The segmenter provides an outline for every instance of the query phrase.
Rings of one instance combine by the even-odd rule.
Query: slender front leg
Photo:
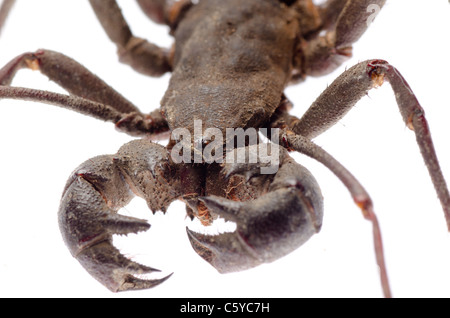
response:
[[[120,61],[131,66],[135,70],[143,74],[153,76],[160,76],[167,72],[171,71],[171,67],[169,61],[169,55],[167,51],[143,39],[134,37],[115,0],[90,0],[90,3],[96,15],[108,36],[117,46]]]
[[[367,192],[354,176],[334,158],[322,149],[306,138],[293,132],[289,130],[280,136],[280,141],[286,148],[295,150],[312,158],[317,160],[331,170],[343,183],[349,191],[354,201],[361,209],[364,217],[368,220],[372,222],[373,230],[374,243],[377,263],[380,270],[380,277],[383,290],[385,297],[390,298],[391,292],[385,262],[381,233],[378,221],[373,208],[373,204],[371,199]]]
[[[158,270],[133,262],[121,254],[112,244],[112,234],[128,234],[148,230],[150,226],[145,220],[124,216],[117,213],[120,208],[125,206],[135,194],[145,199],[150,209],[154,212],[161,210],[165,211],[169,204],[179,196],[176,186],[176,181],[167,150],[163,147],[146,140],[136,140],[123,146],[116,155],[108,155],[96,157],[87,161],[77,168],[68,181],[62,197],[59,213],[59,222],[61,231],[66,244],[72,254],[91,275],[112,291],[116,292],[125,290],[150,288],[159,284],[169,277],[155,280],[149,280],[138,277],[139,274],[151,273]]]
[[[114,122],[117,128],[132,135],[141,136],[145,135],[156,136],[169,130],[167,123],[158,109],[149,115],[144,115],[129,101],[107,84],[76,61],[60,53],[47,50],[38,50],[37,52],[20,54],[0,70],[0,98],[24,99],[49,103],[73,110],[102,120]],[[4,86],[10,84],[18,70],[23,68],[29,68],[40,71],[69,92],[71,96],[24,88],[10,87]]]

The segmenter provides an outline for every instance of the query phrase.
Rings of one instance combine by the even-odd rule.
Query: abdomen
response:
[[[268,120],[278,105],[284,88],[290,76],[296,35],[298,27],[292,12],[286,7],[275,0],[203,0],[189,11],[178,27],[175,34],[176,46],[173,74],[167,91],[162,101],[162,108],[172,130],[179,127],[192,128],[194,119],[202,120],[204,128],[215,127],[225,132],[225,128],[256,127]]]

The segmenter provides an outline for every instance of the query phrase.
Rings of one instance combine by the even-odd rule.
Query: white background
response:
[[[62,189],[71,171],[88,158],[104,153],[115,153],[120,146],[133,138],[115,131],[112,125],[52,106],[36,103],[5,100],[0,102],[0,296],[51,297],[302,297],[382,297],[374,256],[370,223],[365,221],[342,184],[324,167],[301,155],[295,157],[313,172],[321,186],[325,201],[325,216],[322,231],[301,248],[277,262],[240,273],[221,275],[194,253],[186,236],[184,207],[181,203],[172,204],[169,214],[152,216],[142,201],[136,200],[123,213],[149,219],[153,226],[147,233],[127,238],[120,242],[128,256],[163,270],[163,274],[175,273],[169,280],[152,290],[113,294],[88,275],[66,249],[60,235],[56,216]],[[414,135],[403,123],[389,85],[385,84],[382,88],[371,91],[348,116],[315,141],[339,160],[361,181],[373,198],[383,232],[388,270],[394,297],[450,297],[450,237],[447,232],[443,214],[415,142]],[[450,181],[449,118],[449,58],[450,5],[447,0],[389,0],[365,36],[354,47],[354,57],[331,75],[288,88],[287,93],[295,105],[293,112],[299,117],[327,85],[347,67],[369,58],[387,59],[402,72],[425,109],[445,178]],[[0,37],[0,65],[4,65],[17,54],[42,48],[56,50],[76,59],[102,78],[146,112],[157,107],[167,85],[168,75],[158,79],[145,77],[118,63],[115,50],[97,21],[87,1],[18,0]],[[172,43],[165,27],[156,27],[146,19],[133,1],[119,1],[134,33],[167,47]],[[39,73],[23,70],[18,75],[12,85],[64,92]]]

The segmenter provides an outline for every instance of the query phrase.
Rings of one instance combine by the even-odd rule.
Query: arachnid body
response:
[[[28,159],[23,163],[20,164],[21,170],[24,164],[30,166],[36,164],[32,162],[39,160],[35,157],[39,157],[43,156],[42,152],[47,153],[46,157],[51,158],[49,157],[58,158],[57,154],[53,155],[49,155],[50,150],[56,146],[49,142],[50,145],[46,149],[44,145],[46,141],[41,139],[48,139],[48,137],[37,137],[37,130],[45,130],[42,126],[46,126],[45,128],[52,132],[52,136],[57,135],[64,137],[64,142],[61,143],[70,145],[67,150],[56,150],[55,153],[60,152],[63,154],[60,158],[62,159],[56,159],[53,161],[57,162],[61,161],[65,162],[67,166],[63,168],[63,172],[57,172],[53,169],[56,169],[54,162],[49,168],[41,168],[40,164],[32,170],[36,172],[35,173],[33,179],[39,178],[42,179],[46,179],[51,178],[50,175],[55,174],[60,174],[63,181],[61,182],[54,181],[55,185],[55,190],[58,195],[61,193],[61,184],[64,184],[64,179],[66,179],[68,174],[67,172],[75,167],[88,158],[104,153],[113,153],[123,144],[129,140],[129,137],[119,134],[113,132],[111,133],[111,129],[110,125],[106,124],[102,124],[94,120],[87,119],[82,116],[72,114],[74,113],[67,112],[67,120],[61,119],[50,120],[49,122],[44,123],[46,116],[38,115],[41,114],[43,108],[50,108],[49,111],[52,112],[56,112],[60,115],[63,116],[64,111],[56,110],[51,107],[34,104],[30,105],[24,107],[28,107],[27,110],[31,108],[36,109],[37,111],[37,115],[31,116],[29,112],[27,112],[27,116],[35,118],[31,121],[36,125],[34,128],[30,128],[32,124],[23,124],[23,120],[20,120],[21,124],[17,124],[13,126],[16,130],[21,131],[27,132],[25,138],[21,140],[20,144],[30,144],[30,146],[37,147],[33,150],[27,150],[28,155],[27,157],[23,156],[20,158],[24,157]],[[320,140],[319,144],[325,148],[328,152],[335,155],[344,165],[348,167],[357,178],[361,180],[363,184],[368,190],[374,200],[376,209],[380,215],[380,220],[382,217],[384,221],[381,221],[382,224],[383,234],[385,230],[385,224],[388,225],[395,216],[400,213],[405,209],[404,207],[407,203],[409,196],[399,199],[398,197],[405,193],[402,187],[393,187],[393,189],[385,188],[385,192],[393,192],[398,191],[398,193],[393,196],[402,203],[400,208],[392,208],[393,201],[387,200],[389,204],[387,207],[383,205],[383,197],[375,197],[368,182],[370,182],[370,176],[362,178],[360,175],[365,169],[372,170],[373,164],[372,165],[364,163],[362,170],[358,171],[354,170],[352,164],[348,164],[348,159],[346,159],[342,156],[338,155],[338,150],[330,148],[335,144],[338,148],[343,147],[347,143],[345,138],[341,138],[338,146],[337,142],[331,142],[330,146],[326,146],[326,133]],[[410,78],[410,74],[407,73],[408,66],[399,65],[400,62],[391,59],[389,52],[387,55],[385,52],[390,50],[388,49],[383,50],[383,41],[381,41],[379,37],[375,40],[364,42],[373,46],[374,46],[370,54],[365,54],[357,56],[357,57],[349,62],[348,67],[355,64],[359,61],[369,58],[373,57],[386,59],[398,68],[399,68],[406,79],[411,85],[413,89],[418,96],[421,103],[427,113],[428,118],[431,123],[430,124],[438,154],[438,155],[445,174],[446,169],[445,158],[445,146],[443,152],[439,146],[438,136],[439,134],[438,127],[434,127],[439,125],[434,124],[430,118],[432,116],[431,112],[434,111],[438,112],[440,116],[445,112],[444,108],[441,113],[441,109],[446,107],[439,107],[436,103],[431,106],[427,101],[423,100],[421,94],[417,92],[418,88],[416,86]],[[142,101],[135,100],[130,90],[130,95],[124,91],[120,90],[122,80],[117,74],[113,75],[117,80],[117,84],[114,84],[103,75],[100,70],[96,71],[95,66],[96,62],[92,63],[95,65],[89,65],[83,61],[82,57],[77,57],[70,53],[69,49],[59,49],[56,47],[49,44],[48,45],[44,43],[36,42],[36,45],[29,45],[22,50],[18,49],[15,50],[15,53],[11,53],[5,56],[2,49],[2,66],[13,56],[19,52],[28,51],[33,48],[38,47],[43,47],[63,52],[81,62],[87,67],[92,70],[98,75],[104,79],[110,84],[111,84],[125,95],[134,102],[139,105],[152,105],[152,109],[157,104],[162,95],[155,97],[151,94],[145,95]],[[396,116],[392,121],[393,122],[392,126],[398,127],[399,126],[405,131],[404,127],[400,122],[401,120],[398,115],[399,114],[395,115],[398,112],[395,105],[395,101],[392,96],[392,94],[387,85],[376,92],[373,90],[369,92],[371,99],[368,104],[375,103],[378,105],[377,99],[378,91],[387,91],[388,99],[383,105],[379,106],[368,106],[358,105],[358,107],[350,112],[349,118],[351,118],[353,112],[360,112],[362,117],[361,117],[360,121],[368,120],[371,115],[365,115],[366,112],[368,112],[367,108],[375,109],[372,113],[386,114],[379,117],[387,120],[389,119],[385,117],[390,117],[392,116],[387,115],[387,111],[390,111],[391,114],[394,114],[392,117]],[[206,263],[204,264],[202,263],[197,266],[201,268],[198,272],[196,271],[192,272],[189,270],[187,268],[192,260],[198,260],[198,258],[193,257],[188,261],[180,257],[177,261],[184,263],[183,269],[174,268],[175,276],[171,279],[170,279],[159,287],[148,292],[157,294],[158,296],[159,290],[162,292],[167,289],[167,293],[170,294],[172,289],[176,283],[172,282],[174,278],[186,275],[190,276],[191,282],[197,282],[204,279],[207,280],[205,277],[215,277],[215,271],[210,269]],[[318,91],[318,93],[311,96],[309,100],[305,101],[306,97],[304,97],[305,91],[303,91],[303,94],[299,97],[299,101],[290,95],[287,96],[293,101],[295,105],[293,110],[294,114],[300,117],[304,111],[314,100],[327,85],[323,83],[329,83],[341,73],[345,69],[341,68],[335,72],[331,78],[327,78],[322,82],[320,77],[316,80],[321,83],[321,87]],[[372,134],[373,128],[370,133],[363,128],[351,127],[352,132],[346,135],[348,136],[355,134],[363,136],[364,138],[358,142],[359,141],[351,141],[352,146],[346,149],[352,149],[352,151],[348,150],[344,150],[343,153],[355,151],[350,157],[356,157],[362,154],[362,158],[356,161],[363,161],[370,160],[367,157],[368,150],[361,151],[359,147],[363,147],[365,142],[364,142],[366,135]],[[428,201],[435,199],[435,196],[432,191],[433,190],[428,179],[425,179],[424,184],[428,183],[428,187],[421,184],[419,193],[423,193],[423,191],[429,191],[421,188],[429,188],[430,195],[431,199],[429,200],[421,199],[420,201],[426,202],[426,207],[424,211],[421,211],[419,218],[432,218],[432,213],[437,214],[437,219],[439,220],[441,228],[445,235],[445,230],[442,226],[442,215],[439,213],[434,213],[435,209],[439,212],[439,205],[435,203],[435,208],[431,208],[432,204]],[[66,130],[68,130],[67,133],[70,134],[70,131],[74,131],[76,128],[67,128],[73,121],[73,117],[81,117],[81,122],[78,126],[77,130],[89,131],[88,125],[85,121],[93,122],[92,127],[98,127],[98,125],[103,125],[105,132],[105,137],[101,136],[97,128],[93,128],[84,139],[81,133],[83,132],[77,132],[77,136],[72,141],[68,141],[71,139],[65,139],[71,137],[66,137]],[[331,218],[330,214],[333,214],[333,217],[337,217],[337,221],[332,222],[327,226],[330,228],[336,226],[336,222],[340,219],[340,210],[342,214],[346,212],[340,206],[341,202],[339,202],[339,211],[335,204],[332,205],[325,200],[325,221],[326,223],[329,216]],[[268,275],[258,275],[259,271],[268,270],[268,268],[272,266],[277,266],[273,262],[271,265],[262,267],[263,269],[258,268],[253,271],[249,271],[236,274],[232,274],[228,277],[239,277],[239,280],[241,280],[248,275],[253,276],[259,276],[260,282],[255,284],[265,285],[264,281],[267,279],[272,280],[272,278],[268,278]],[[50,221],[46,222],[45,226],[49,227],[47,224],[51,222],[52,219],[54,219],[54,213],[51,212],[52,206],[49,206],[47,202],[39,202],[39,197],[43,197],[43,194],[37,196],[37,199],[33,200],[29,199],[31,201],[35,201],[33,205],[35,206],[39,205],[39,207],[35,210],[39,210],[39,214],[34,211],[33,214],[37,214],[41,215],[44,214],[48,215]],[[425,169],[418,153],[416,146],[412,145],[411,154],[407,156],[405,153],[405,158],[396,165],[403,165],[405,161],[410,161],[417,158],[418,166],[414,170],[414,175],[417,170],[424,170],[425,172],[423,173],[424,177],[427,177]],[[348,227],[344,221],[339,227],[338,233],[336,235],[336,240],[339,235],[343,235],[342,232],[344,231],[352,234],[353,237],[351,241],[359,240],[359,235],[354,233],[360,233],[359,230],[351,226]],[[319,182],[321,186],[324,197],[327,198],[332,195],[330,192],[338,191],[337,188],[341,187],[340,183],[334,179],[329,182],[334,182],[334,187],[327,191],[326,188],[327,187],[317,174],[315,170],[314,173]],[[370,226],[366,226],[366,223],[361,221],[358,215],[352,215],[356,213],[349,213],[358,223],[358,227],[363,228],[361,232],[366,234],[361,234],[367,236],[368,240],[370,240]],[[103,53],[106,55],[101,55],[103,60],[103,56],[109,56],[111,63],[112,64],[108,64],[108,69],[113,69],[112,65],[116,65],[116,57],[114,54],[114,46],[110,46],[109,49],[104,50],[109,52]],[[37,246],[39,246],[39,251],[38,248],[31,249],[37,253],[33,259],[39,259],[46,260],[49,258],[40,256],[45,248],[45,241],[41,241]],[[150,260],[145,262],[145,263],[155,267],[160,268],[165,270],[169,268],[173,268],[166,265],[159,265],[154,254],[150,254]],[[139,91],[143,90],[147,90],[147,87],[153,86],[159,80],[156,80],[139,77],[148,85],[142,84],[144,88],[140,88]],[[9,182],[16,182],[18,178],[21,182],[21,184],[27,184],[33,181],[26,181],[25,183],[22,173],[20,173],[20,178],[17,175],[17,169],[16,171],[16,175],[9,179],[5,176],[2,178],[5,180],[14,180]],[[366,250],[368,255],[372,255],[372,260],[370,261],[373,271],[371,272],[375,273],[376,269],[374,265],[372,249],[367,247],[371,245],[366,244],[363,248],[364,252]],[[372,178],[376,179],[380,179],[380,175],[382,174],[381,167],[386,167],[386,164],[381,164],[381,158],[375,162],[378,162],[376,170],[379,170],[377,174]],[[395,244],[395,240],[396,236],[389,238],[388,239],[385,234],[384,243],[385,241],[385,248],[389,250],[391,245],[391,244]],[[297,86],[290,87],[288,93],[294,94],[296,90],[301,91],[303,86],[308,84],[309,79],[304,83]],[[92,139],[96,139],[100,142],[93,142],[93,150],[89,153],[80,153],[86,151],[87,151],[87,143]],[[399,172],[394,168],[394,172],[387,174],[389,174],[389,181],[386,181],[387,177],[382,178],[384,184],[394,182],[390,179],[395,179],[395,173]],[[6,103],[2,101],[3,108],[8,112],[12,107],[17,111],[17,109],[21,109],[22,106],[6,107],[6,105],[11,105],[13,104],[9,101]],[[355,53],[359,51],[364,44],[359,45],[360,42],[367,38],[371,35],[366,33],[362,38],[355,46]],[[400,223],[404,225],[397,229],[398,233],[402,233],[402,238],[409,236],[402,231],[406,231],[405,227],[409,227],[404,223]],[[7,209],[8,214],[16,214],[24,209],[16,207]],[[19,235],[21,237],[30,231],[24,231],[26,233],[22,234],[20,232],[24,230],[19,229],[26,225],[22,225],[14,230],[14,235]],[[29,241],[33,241],[32,243],[41,239],[42,234],[39,230]],[[103,32],[93,17],[93,22],[94,26],[97,25],[98,29],[97,33],[99,37],[104,36]],[[373,156],[379,157],[377,156],[383,157],[379,154],[385,153],[385,149],[383,147],[375,152]],[[155,237],[156,241],[152,240],[153,241],[148,240],[149,244],[153,245],[153,242],[158,242],[158,244],[167,244],[171,242],[161,242],[160,239]],[[358,122],[358,120],[345,118],[345,123],[350,126],[354,122]],[[151,220],[152,228],[149,233],[153,231],[157,231],[157,222]],[[343,199],[342,201],[348,200],[348,192],[347,194],[344,188],[341,192]],[[105,139],[114,139],[114,146],[107,146]],[[409,132],[405,132],[406,137],[404,138],[407,140],[412,140],[411,145],[414,140]],[[18,224],[17,221],[12,223],[10,222],[1,222],[8,228],[12,227],[12,224]],[[9,28],[5,28],[2,34],[2,40],[7,37]],[[26,245],[31,243],[25,242],[23,247],[19,249],[21,254],[25,254]],[[12,188],[14,192],[18,191],[18,186],[11,187],[11,183],[7,185],[9,192]],[[71,268],[71,274],[75,270],[79,270],[79,266],[75,262],[73,268]],[[27,217],[22,217],[18,219],[21,220],[19,224],[27,223]],[[301,250],[304,249],[309,249],[308,244],[307,244],[301,249],[296,251],[294,254],[302,253]],[[125,73],[129,72],[129,73],[133,72],[124,67],[120,65],[121,66],[116,66],[120,69],[123,69]],[[386,137],[382,145],[388,147],[390,142]],[[61,268],[65,268],[63,272],[61,269],[61,275],[68,275],[66,271],[66,265],[59,267]],[[299,161],[305,166],[312,170],[311,166],[303,163],[303,155]],[[40,188],[43,181],[35,183],[34,188]],[[302,266],[305,261],[300,257],[295,259],[296,262],[301,262]],[[403,149],[404,148],[397,145],[394,145],[390,152],[395,151],[395,148]],[[382,23],[377,19],[376,23],[370,27],[368,32],[378,24]],[[171,248],[164,248],[167,250],[162,254],[166,255],[171,253]],[[417,64],[415,64],[410,60],[409,67],[413,68],[413,67],[417,68]],[[391,264],[390,256],[387,256],[388,262],[388,267],[396,266]],[[390,270],[390,276],[391,280],[395,280],[395,276],[399,274],[393,274]],[[32,265],[30,269],[29,265],[25,268],[23,268],[22,272],[27,271],[31,271]],[[54,127],[59,123],[54,123],[54,121],[58,121],[62,123],[59,129]],[[12,246],[15,244],[10,243],[8,247],[9,248],[16,250],[19,248]],[[29,85],[25,84],[21,84],[20,86],[24,86],[36,88],[34,84]],[[280,276],[279,286],[286,285],[282,282],[283,280],[282,276]],[[76,42],[76,38],[75,34],[72,36],[67,36],[72,38],[71,42]],[[30,191],[25,191],[22,185],[21,193],[23,199],[24,197],[24,193]],[[331,174],[325,169],[320,168],[315,168],[320,170],[321,169],[325,171],[324,174],[327,175]],[[403,156],[402,151],[394,156],[397,158]],[[63,250],[64,246],[61,243],[61,253],[57,252],[59,257],[59,254],[64,254]],[[15,240],[11,240],[13,234],[7,234],[7,239],[13,241]],[[378,282],[376,279],[376,275],[373,275],[374,281],[374,287]],[[8,135],[10,131],[15,131],[13,128],[7,130],[3,130],[7,132],[6,135]],[[67,257],[68,263],[73,262],[72,257]],[[320,265],[320,267],[325,271],[326,269],[326,264]],[[68,156],[66,152],[70,149],[74,151]],[[414,49],[409,53],[408,59],[413,55]],[[16,115],[9,116],[8,118],[18,118],[17,112]],[[47,188],[42,193],[48,193],[52,191]],[[321,235],[315,236],[314,239],[324,240],[319,238],[317,238],[324,234],[322,232]],[[56,257],[51,252],[52,258],[51,258],[54,263]],[[364,272],[363,277],[371,276],[362,270],[363,274]],[[14,18],[12,18],[8,22],[8,26],[10,23],[14,23]],[[187,251],[192,252],[187,248],[191,249],[190,248],[187,243],[185,246]],[[162,220],[167,220],[164,217],[158,218],[158,222]],[[142,248],[134,252],[135,253],[142,253]],[[317,276],[325,275],[320,271],[318,271]],[[123,4],[125,15],[127,10],[126,8],[126,4]],[[46,89],[54,91],[58,89],[51,87],[53,88],[46,88]],[[19,111],[18,113],[22,115],[26,113],[25,111]],[[57,204],[59,199],[57,198],[55,207],[53,210],[57,209]],[[314,261],[313,268],[318,266],[316,261]],[[389,5],[383,9],[389,12]],[[11,149],[11,146],[6,146],[2,149]],[[177,228],[183,232],[183,225]],[[321,283],[322,289],[326,287],[325,283]],[[106,38],[105,40],[104,38],[105,46],[109,43]],[[352,207],[349,207],[350,210],[354,212],[356,209]],[[87,40],[88,36],[83,36],[83,41]],[[404,213],[402,218],[403,222],[406,222]],[[347,258],[346,263],[350,263],[354,261],[353,258],[350,262]],[[70,160],[74,160],[69,163],[67,157],[71,157]],[[145,36],[145,31],[141,31],[142,36]],[[445,99],[440,104],[445,106]],[[291,258],[291,262],[293,256],[289,255],[286,259]],[[296,275],[295,274],[286,276],[290,278]],[[351,280],[351,276],[344,280],[345,281]],[[435,85],[441,84],[437,79]],[[417,198],[418,194],[414,195],[410,197]],[[9,268],[12,265],[1,265]],[[92,31],[94,27],[93,27],[88,33],[95,33]],[[80,29],[76,33],[80,35],[81,31]],[[28,73],[27,76],[20,75],[18,76],[24,77],[28,77],[29,75]],[[216,286],[211,286],[211,289],[216,289]],[[266,295],[262,290],[260,295]],[[13,173],[15,169],[11,168],[6,170],[12,170]],[[89,6],[86,6],[85,10],[89,10]],[[170,238],[166,236],[165,240],[170,240]],[[40,77],[39,74],[32,74],[38,77]],[[4,164],[4,166],[12,166],[9,164]],[[412,60],[417,63],[417,58]],[[160,90],[165,90],[164,85]],[[358,259],[358,254],[353,257]],[[297,285],[296,290],[297,290],[301,287]],[[132,213],[135,211],[128,208]],[[440,94],[437,92],[433,92],[433,94]],[[55,236],[59,238],[58,232]],[[38,38],[38,35],[35,35],[34,38]],[[285,258],[283,260],[279,262],[285,262]],[[21,240],[16,239],[15,241],[23,241]],[[100,147],[105,147],[104,149],[100,149]],[[50,264],[46,266],[55,266]],[[316,278],[321,281],[322,278]],[[93,287],[96,283],[94,280]],[[439,32],[443,32],[442,28]],[[14,82],[15,86],[18,82]],[[429,109],[433,106],[433,110]],[[54,172],[50,171],[50,167]],[[27,176],[31,176],[30,172]],[[332,212],[328,212],[331,208]],[[336,208],[336,212],[332,211]],[[317,291],[317,295],[321,294]],[[307,291],[304,295],[308,295]],[[391,106],[386,106],[387,103]],[[358,288],[353,289],[358,291]],[[16,11],[20,12],[18,8]],[[383,34],[387,37],[389,35]],[[209,286],[205,288],[210,289]],[[397,289],[398,285],[394,288]],[[389,23],[386,20],[385,23]],[[134,83],[137,80],[133,80]],[[437,88],[436,91],[440,91]],[[335,133],[329,133],[332,135]],[[391,135],[389,138],[393,138]],[[55,147],[59,149],[59,146]],[[16,159],[12,161],[18,161]],[[393,168],[395,164],[392,164]],[[31,186],[29,184],[27,188]],[[5,191],[1,192],[5,194]],[[438,232],[437,228],[435,232]],[[343,249],[346,247],[340,247]],[[272,275],[276,275],[273,272]],[[227,280],[232,278],[226,278]],[[95,39],[94,41],[93,46],[95,43]],[[412,206],[419,204],[417,203]],[[296,265],[297,270],[298,272],[298,268]],[[97,42],[101,40],[96,40]],[[378,131],[377,133],[382,133]],[[445,130],[443,134],[445,135]],[[389,163],[391,160],[389,158]],[[7,197],[10,195],[8,193]],[[406,209],[409,211],[411,209]],[[183,213],[178,213],[179,215]],[[58,231],[55,229],[56,233]],[[180,239],[179,242],[183,240]],[[310,259],[308,257],[308,262]],[[188,285],[192,284],[186,283]],[[132,22],[129,24],[133,24]],[[62,27],[59,29],[63,29]],[[33,38],[33,36],[29,37]],[[90,55],[94,53],[90,53]],[[45,225],[41,225],[41,227]],[[139,236],[143,234],[137,235]],[[39,235],[39,237],[35,236]],[[158,257],[160,258],[164,256]],[[265,277],[264,279],[261,277]],[[3,159],[6,160],[7,158]],[[8,110],[5,109],[8,108]],[[24,201],[24,199],[21,200]],[[314,292],[311,293],[314,294]],[[357,294],[357,292],[354,293]]]

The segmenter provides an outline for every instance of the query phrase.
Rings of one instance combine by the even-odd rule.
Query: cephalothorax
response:
[[[338,122],[370,89],[387,81],[391,84],[404,121],[414,133],[450,226],[450,197],[435,154],[423,110],[406,82],[397,69],[384,60],[369,60],[359,63],[346,71],[327,88],[300,119],[289,115],[290,103],[283,94],[284,87],[307,76],[318,76],[331,72],[351,55],[351,47],[369,26],[370,6],[383,7],[384,0],[329,0],[319,7],[310,0],[285,1],[279,0],[208,0],[192,1],[137,0],[151,20],[169,25],[176,42],[169,51],[132,35],[114,0],[90,0],[91,5],[108,35],[118,48],[120,60],[143,74],[158,76],[172,71],[171,81],[159,109],[147,115],[141,113],[134,105],[81,65],[64,55],[47,50],[21,54],[0,70],[0,98],[28,99],[57,105],[116,124],[117,128],[134,136],[151,137],[129,142],[113,155],[104,155],[90,159],[76,169],[65,186],[59,213],[59,222],[64,239],[72,254],[90,274],[112,291],[151,288],[167,279],[151,280],[138,276],[155,270],[124,257],[112,244],[112,235],[134,233],[149,229],[147,221],[117,214],[135,195],[144,198],[152,212],[165,211],[172,201],[181,200],[186,202],[188,216],[199,218],[204,225],[209,225],[218,217],[236,222],[235,232],[214,236],[202,235],[187,229],[189,239],[196,252],[221,272],[239,271],[278,259],[294,250],[320,230],[323,211],[321,192],[313,176],[289,156],[288,151],[298,151],[319,161],[331,170],[346,186],[365,217],[373,223],[375,246],[385,296],[390,296],[379,228],[370,197],[361,185],[341,164],[310,140]],[[37,69],[70,92],[70,96],[9,86],[16,72],[25,67]],[[259,128],[273,143],[264,149],[271,162],[262,156],[261,142],[252,142],[248,132]],[[0,28],[13,1],[5,0],[0,10]],[[248,137],[238,148],[234,142],[241,127]],[[166,148],[149,140],[165,137],[171,133],[171,139]],[[227,160],[242,150],[247,156],[243,162]],[[230,129],[237,133],[230,139],[226,132]],[[250,154],[257,154],[250,163]]]

